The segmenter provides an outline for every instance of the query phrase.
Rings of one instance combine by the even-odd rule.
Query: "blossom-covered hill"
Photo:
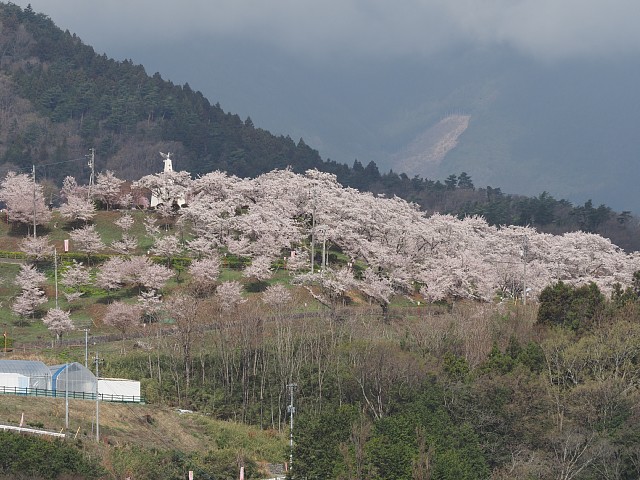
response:
[[[187,172],[168,171],[143,177],[129,186],[109,172],[99,175],[95,187],[82,186],[68,177],[61,193],[66,200],[59,210],[71,227],[60,236],[71,239],[71,250],[91,254],[104,253],[117,255],[103,263],[94,279],[68,269],[68,273],[82,279],[68,284],[71,289],[89,281],[108,291],[136,287],[152,299],[176,272],[170,270],[171,258],[187,255],[192,258],[190,273],[200,286],[241,295],[240,285],[217,285],[222,256],[230,254],[240,258],[245,278],[264,282],[272,276],[275,264],[285,266],[293,283],[301,286],[322,303],[331,307],[348,292],[357,292],[386,310],[393,297],[404,296],[416,302],[466,298],[490,302],[510,297],[534,302],[543,288],[559,280],[579,287],[592,281],[607,294],[619,283],[623,288],[632,284],[633,273],[640,269],[640,259],[636,253],[626,253],[599,235],[578,232],[555,235],[540,233],[530,227],[492,226],[478,216],[459,219],[450,215],[428,215],[399,197],[387,198],[341,186],[334,175],[309,169],[304,175],[278,169],[252,179],[243,179],[218,171],[193,179]],[[7,205],[9,222],[31,224],[35,201],[22,193],[32,188],[28,176],[9,174],[0,187],[0,197]],[[158,265],[141,256],[140,241],[133,232],[134,221],[126,208],[151,196],[161,203],[145,217],[144,229],[153,243],[147,252],[166,259],[166,266]],[[90,221],[95,214],[95,201],[105,206],[125,208],[114,224],[122,233],[106,244]],[[33,257],[50,254],[48,237],[27,238],[22,247]],[[51,214],[44,205],[42,189],[36,189],[36,223],[48,222]],[[16,312],[23,315],[34,310],[23,306]],[[187,199],[180,208],[175,199]]]

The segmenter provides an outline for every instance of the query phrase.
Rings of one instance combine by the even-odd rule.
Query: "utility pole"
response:
[[[36,238],[36,191],[37,187],[36,180],[36,176],[35,165],[32,165],[33,188],[33,238]]]
[[[69,365],[67,362],[65,365],[65,429],[68,430],[69,428],[69,398],[68,371]]]
[[[523,290],[522,294],[523,298],[523,305],[526,305],[527,288],[526,283],[526,266],[527,262],[528,244],[528,239],[526,235],[523,238],[523,265]]]
[[[55,246],[54,248],[54,266],[55,288],[55,304],[56,310],[58,307],[58,277],[57,256],[57,250]]]
[[[88,368],[88,333],[89,329],[87,328],[86,327],[83,331],[85,332],[85,368]]]
[[[294,417],[295,412],[294,401],[294,390],[298,385],[295,383],[291,383],[286,386],[290,391],[290,403],[287,407],[287,411],[289,412],[290,416],[290,451],[289,470],[291,470],[293,461],[293,439]]]
[[[311,271],[312,275],[314,273],[315,251],[315,232],[316,228],[315,211],[315,203],[314,203],[312,215],[312,220],[311,243]]]
[[[96,395],[96,442],[99,443],[99,361],[98,352],[96,352],[95,362],[96,372],[96,385],[95,389]]]
[[[95,180],[95,148],[88,149],[91,153],[85,156],[89,159],[88,162],[88,166],[90,167],[89,190],[88,192],[90,200]]]

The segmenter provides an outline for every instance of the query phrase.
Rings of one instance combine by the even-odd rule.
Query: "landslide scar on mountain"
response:
[[[470,115],[454,114],[447,116],[418,136],[401,152],[395,155],[393,163],[394,170],[407,173],[409,175],[414,175],[429,176],[441,162],[449,151],[456,147],[459,137],[469,126]]]

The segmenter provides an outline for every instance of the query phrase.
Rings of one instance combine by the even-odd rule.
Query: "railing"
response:
[[[0,430],[5,431],[14,431],[20,433],[24,433],[42,435],[51,436],[60,438],[64,438],[67,436],[63,433],[59,432],[53,432],[45,430],[32,428],[15,426],[9,425],[0,425]]]
[[[95,400],[97,394],[93,393],[57,390],[23,387],[16,387],[0,386],[0,395],[4,394],[11,395],[27,396],[46,397],[63,398],[67,397],[71,399]],[[143,397],[137,396],[118,395],[108,394],[98,394],[101,401],[121,403],[145,403]]]

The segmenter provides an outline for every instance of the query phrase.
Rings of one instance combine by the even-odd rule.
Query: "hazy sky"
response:
[[[404,0],[397,2],[386,0],[224,0],[189,0],[185,2],[158,0],[13,0],[23,7],[30,3],[35,11],[48,14],[58,26],[76,33],[100,52],[118,54],[128,45],[155,45],[164,41],[170,42],[195,34],[251,39],[318,60],[344,55],[382,58],[411,55],[426,55],[450,46],[471,43],[484,46],[507,45],[542,59],[562,59],[568,57],[640,52],[640,29],[636,27],[640,12],[640,2],[632,0]]]

